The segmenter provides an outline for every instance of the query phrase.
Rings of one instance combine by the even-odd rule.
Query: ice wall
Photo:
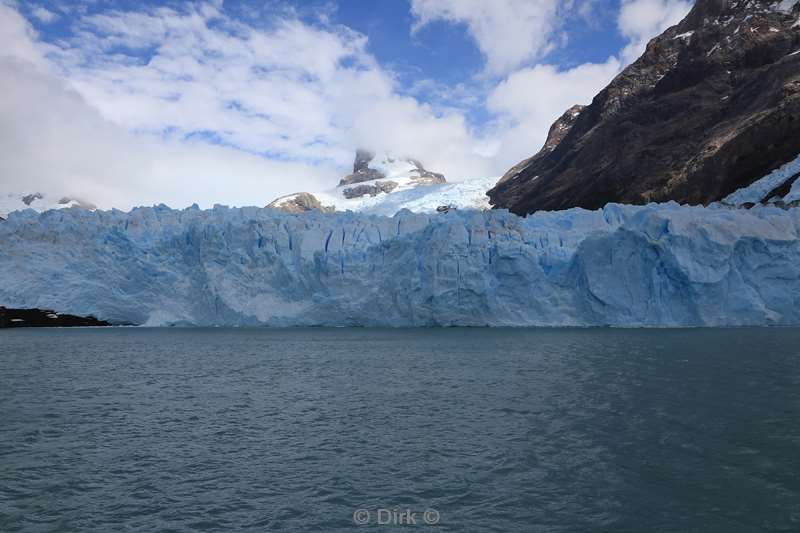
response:
[[[392,217],[347,213],[290,215],[262,208],[172,210],[163,206],[123,212],[50,211],[42,214],[19,211],[0,223],[0,305],[12,307],[42,307],[119,322],[154,325],[363,325],[367,326],[506,325],[596,325],[645,326],[800,324],[800,246],[798,242],[800,210],[763,207],[747,210],[670,205],[612,206],[597,211],[573,210],[518,217],[504,211],[415,214],[404,211]]]

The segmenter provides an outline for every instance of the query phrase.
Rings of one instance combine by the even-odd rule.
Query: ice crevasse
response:
[[[19,211],[0,223],[0,306],[44,308],[138,325],[401,326],[667,326],[800,324],[800,210],[761,206],[750,210],[668,204],[637,206],[609,205],[598,211],[543,212],[522,218],[504,211],[454,211],[444,214],[415,214],[405,210],[392,217],[351,213],[308,213],[295,215],[259,208],[172,209],[162,206],[122,211]]]

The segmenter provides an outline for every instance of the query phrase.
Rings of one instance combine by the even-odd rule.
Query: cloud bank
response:
[[[665,29],[678,23],[687,15],[692,6],[692,2],[681,0],[623,0],[618,20],[618,26],[621,32],[630,42],[622,51],[620,55],[624,63],[629,64],[639,57],[644,51],[648,41],[665,30]]]
[[[486,59],[489,72],[493,74],[505,74],[519,67],[525,62],[539,58],[555,46],[553,41],[556,27],[559,0],[411,0],[412,15],[416,18],[415,31],[436,20],[465,24]]]
[[[539,150],[551,122],[573,103],[585,103],[614,77],[644,43],[689,8],[680,0],[624,0],[617,24],[630,43],[607,62],[564,69],[540,61],[563,38],[558,15],[568,9],[580,13],[589,3],[558,3],[553,0],[499,0],[495,2],[440,0],[413,0],[411,7],[417,30],[436,21],[464,25],[486,59],[485,71],[469,84],[472,103],[490,116],[484,124],[470,124],[462,108],[427,104],[368,53],[366,36],[342,25],[303,22],[288,12],[272,17],[269,24],[256,26],[226,13],[221,2],[72,14],[72,34],[54,41],[43,40],[15,6],[0,2],[0,83],[7,88],[0,104],[0,192],[46,191],[54,195],[77,195],[105,207],[124,208],[163,202],[179,208],[191,204],[264,205],[277,196],[297,191],[330,188],[351,163],[354,147],[361,146],[411,155],[451,178],[502,174],[509,166]],[[46,25],[66,15],[36,6],[27,13]],[[430,80],[418,80],[418,88],[444,93],[457,91]]]

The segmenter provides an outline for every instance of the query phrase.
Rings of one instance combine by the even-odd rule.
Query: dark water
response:
[[[800,329],[676,330],[366,330],[362,329],[222,330],[73,329],[0,331],[0,531],[372,531],[421,529],[435,531],[800,531]],[[389,511],[411,510],[418,525],[389,528],[377,524],[379,508],[382,520],[399,521]],[[359,509],[370,511],[370,525],[355,526],[352,514]],[[423,513],[428,508],[438,511],[437,527],[425,525]]]

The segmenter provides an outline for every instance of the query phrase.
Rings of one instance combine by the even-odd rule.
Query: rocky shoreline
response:
[[[112,326],[109,322],[98,319],[92,316],[84,317],[67,314],[61,314],[57,313],[52,310],[40,309],[23,309],[7,308],[0,306],[0,329],[5,328],[36,327],[103,327]]]

